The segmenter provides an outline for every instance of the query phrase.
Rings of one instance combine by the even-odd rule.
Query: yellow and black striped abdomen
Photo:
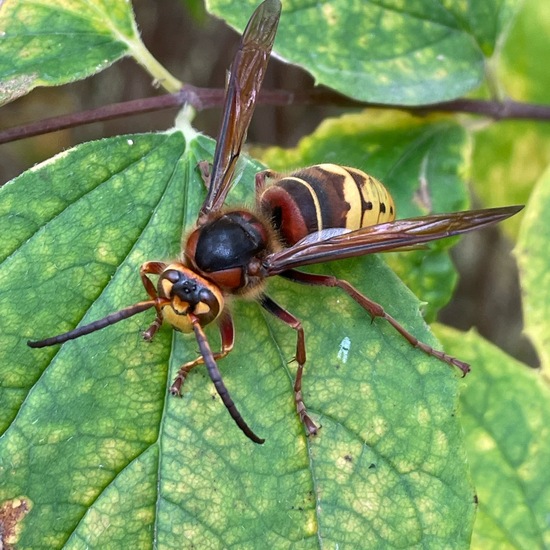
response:
[[[357,169],[331,164],[321,164],[301,169],[284,177],[267,171],[264,179],[274,182],[261,193],[259,201],[262,211],[270,218],[287,246],[294,244],[307,235],[328,228],[346,228],[351,230],[395,220],[395,208],[393,199],[381,182]]]

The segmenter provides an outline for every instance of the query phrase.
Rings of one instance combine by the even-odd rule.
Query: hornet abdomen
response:
[[[346,228],[350,230],[395,220],[395,207],[393,199],[382,183],[376,179],[357,169],[333,164],[321,164],[302,169],[285,176],[269,171],[258,174],[258,185],[262,187],[268,183],[260,194],[259,203],[262,211],[272,222],[286,246],[291,246],[309,234],[329,228]]]

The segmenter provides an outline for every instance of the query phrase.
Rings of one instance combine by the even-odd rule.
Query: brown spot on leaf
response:
[[[5,550],[13,550],[17,547],[15,545],[19,538],[22,527],[21,522],[32,507],[29,500],[24,497],[21,497],[3,502],[0,506],[0,549]]]

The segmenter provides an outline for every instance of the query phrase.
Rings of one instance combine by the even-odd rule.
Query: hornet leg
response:
[[[212,354],[214,360],[216,361],[225,357],[232,351],[234,344],[234,327],[232,319],[228,313],[224,313],[218,324],[220,330],[222,350],[219,352]],[[204,357],[201,355],[196,359],[183,365],[179,370],[177,375],[170,389],[171,394],[175,396],[181,396],[181,388],[187,376],[192,369],[198,365],[205,363]]]
[[[309,416],[303,400],[302,389],[303,368],[306,361],[305,336],[301,322],[295,317],[263,293],[259,299],[260,304],[268,311],[297,332],[297,343],[295,359],[298,364],[297,372],[294,384],[295,403],[298,416],[305,427],[308,435],[315,435],[319,429]]]
[[[392,317],[386,313],[381,305],[371,300],[362,294],[346,281],[335,278],[337,277],[306,273],[292,269],[279,274],[284,278],[299,283],[318,286],[337,287],[341,289],[367,311],[372,318],[379,317],[384,319],[390,323],[412,346],[420,349],[425,353],[435,357],[444,362],[461,370],[464,377],[470,370],[470,365],[443,352],[435,349],[428,345],[420,341]]]

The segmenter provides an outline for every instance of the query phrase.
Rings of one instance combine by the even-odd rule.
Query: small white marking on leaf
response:
[[[348,358],[349,351],[351,346],[351,342],[350,338],[346,337],[344,337],[341,342],[339,348],[338,355],[337,353],[337,358],[341,360],[344,363],[346,363]]]

